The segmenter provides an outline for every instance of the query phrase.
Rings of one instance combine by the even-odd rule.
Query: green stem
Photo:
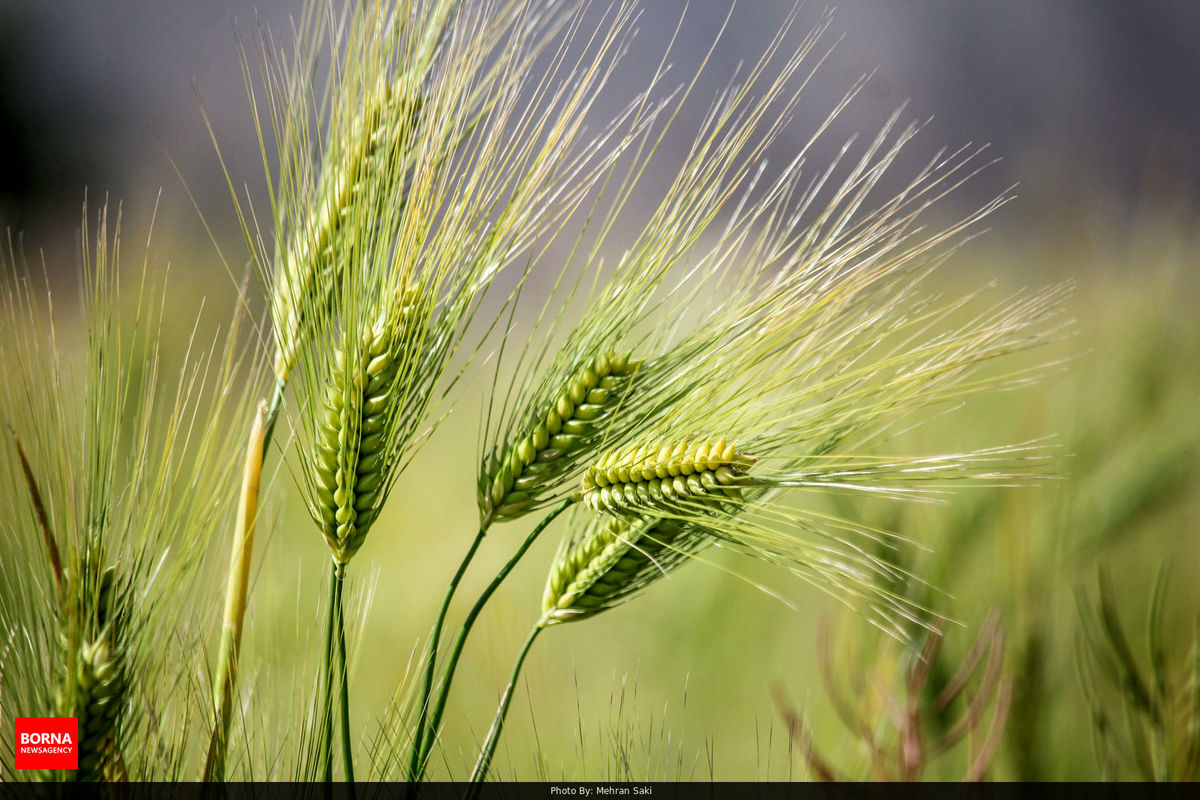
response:
[[[343,598],[343,591],[345,571],[345,564],[337,561],[335,566],[336,582],[336,615],[337,673],[340,677],[341,745],[346,780],[351,786],[351,797],[353,797],[354,776],[350,729],[347,664],[346,652]]]
[[[337,595],[339,590],[338,565],[337,561],[332,561],[330,575],[328,612],[326,621],[322,665],[322,678],[323,698],[318,741],[319,751],[319,771],[325,783],[331,783],[333,779],[332,733],[333,693],[333,666],[334,648],[333,643],[336,620]]]
[[[465,572],[485,537],[487,526],[481,526],[474,540],[450,582],[434,624],[427,653],[418,718],[411,752],[409,772],[410,778],[416,775],[420,756],[420,750],[425,733],[429,704],[434,677],[436,659],[443,625],[452,599]]]
[[[457,665],[467,638],[475,621],[491,596],[546,527],[573,503],[574,499],[567,499],[553,509],[546,517],[542,519],[481,595],[465,619],[448,657],[446,670],[428,726],[428,735],[423,737],[417,770],[413,777],[413,781],[420,782],[427,767],[429,755],[436,739]]]
[[[544,628],[540,623],[533,628],[522,647],[514,664],[510,679],[504,692],[492,724],[470,779],[472,785],[464,796],[464,800],[470,800],[478,794],[479,785],[485,778],[497,745],[523,663],[535,639]]]

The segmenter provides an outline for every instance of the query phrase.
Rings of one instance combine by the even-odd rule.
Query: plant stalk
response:
[[[338,564],[336,560],[331,560],[329,595],[323,649],[321,683],[323,692],[319,733],[318,739],[319,753],[318,769],[323,781],[330,784],[333,780],[333,743],[332,728],[334,685],[333,667],[338,583]]]
[[[267,405],[263,401],[258,407],[250,435],[244,468],[241,497],[230,561],[222,631],[216,674],[213,687],[215,723],[204,773],[205,781],[224,781],[225,763],[233,699],[236,687],[238,661],[247,600],[248,587],[267,425]]]
[[[576,501],[572,498],[563,501],[541,520],[480,596],[466,617],[450,651],[443,679],[427,728],[427,735],[422,738],[419,759],[412,780],[417,783],[422,779],[439,729],[453,679],[466,640],[475,621],[494,592],[540,535],[552,521]]]
[[[413,740],[409,770],[410,779],[416,775],[427,718],[441,633],[449,607],[464,574],[486,535],[487,527],[481,526],[474,540],[450,582],[434,623],[428,648],[422,686],[418,719]]]
[[[477,796],[480,784],[485,778],[497,745],[524,661],[533,643],[544,628],[540,622],[531,631],[524,643],[515,661],[509,681],[502,696],[494,719],[470,779],[471,786],[464,796],[464,800],[472,800]]]
[[[346,781],[351,785],[351,797],[353,797],[354,772],[350,730],[347,665],[346,652],[343,597],[343,591],[345,571],[345,563],[335,561],[335,593],[337,652],[337,673],[340,677],[340,693],[341,739],[343,762]]]

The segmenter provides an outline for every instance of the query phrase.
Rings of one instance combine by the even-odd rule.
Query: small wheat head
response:
[[[529,271],[628,143],[619,136],[633,111],[583,141],[586,120],[622,42],[627,12],[618,13],[615,28],[598,38],[595,55],[581,61],[556,60],[552,80],[522,89],[528,68],[575,12],[562,8],[532,15],[522,4],[463,4],[450,0],[419,4],[388,0],[348,10],[347,31],[325,30],[331,40],[346,41],[330,102],[320,125],[360,145],[329,152],[359,154],[314,165],[305,143],[317,133],[297,122],[288,160],[281,164],[278,216],[289,224],[316,202],[335,249],[328,256],[342,271],[325,301],[308,305],[307,355],[297,361],[291,383],[297,402],[293,421],[305,436],[304,482],[312,510],[339,558],[350,558],[377,513],[388,485],[440,421],[434,414],[483,347],[477,333],[494,329],[502,312],[485,305],[496,277],[520,259]],[[587,360],[592,372],[565,380],[566,418],[544,407],[521,452],[546,438],[539,451],[586,435],[588,407],[600,396],[620,394],[631,367],[627,356]],[[403,349],[373,328],[380,300],[399,286],[419,290],[421,299],[405,315]],[[533,462],[507,455],[495,464],[505,494]],[[376,395],[350,396],[368,386],[391,386],[386,420],[372,416]],[[306,229],[307,253],[320,253],[325,240]],[[344,98],[366,99],[366,112]],[[488,479],[487,503],[498,474]],[[379,374],[365,373],[374,358]],[[518,499],[503,510],[514,514]],[[319,422],[308,416],[320,408]]]
[[[155,775],[180,777],[190,726],[152,723],[145,709],[161,710],[179,700],[178,687],[195,676],[194,661],[179,657],[186,641],[208,627],[203,604],[177,602],[196,593],[215,541],[224,535],[233,512],[237,477],[229,468],[229,454],[242,448],[250,409],[257,403],[270,367],[267,354],[247,346],[248,315],[240,304],[227,328],[206,347],[193,335],[184,357],[167,333],[185,302],[153,281],[159,250],[147,236],[140,280],[122,258],[121,213],[104,205],[84,210],[78,271],[82,304],[65,326],[49,294],[16,248],[0,252],[0,358],[7,379],[0,383],[0,419],[14,445],[0,451],[0,482],[25,489],[0,496],[0,519],[12,547],[0,561],[0,630],[25,632],[5,641],[2,716],[22,708],[79,717],[80,778],[122,777],[126,755],[134,778],[151,774],[142,768],[153,763]],[[31,568],[42,552],[50,569]],[[57,264],[52,271],[67,274],[71,266]]]
[[[585,472],[582,493],[584,503],[594,511],[616,514],[643,514],[682,509],[703,504],[718,504],[742,498],[738,483],[756,461],[754,457],[738,449],[737,445],[722,438],[717,440],[690,440],[636,445],[607,452]]]
[[[365,107],[335,139],[325,162],[308,218],[293,230],[278,264],[271,298],[276,337],[275,371],[279,381],[286,381],[305,342],[312,335],[313,317],[329,304],[346,261],[345,254],[352,251],[355,243],[347,239],[357,234],[353,227],[347,228],[346,221],[371,212],[369,208],[385,202],[371,176],[395,171],[392,165],[404,157],[407,142],[419,116],[422,100],[402,81],[382,81],[363,99]]]
[[[543,627],[587,618],[610,608],[647,585],[659,575],[663,574],[686,553],[685,544],[696,527],[670,519],[643,520],[615,517],[598,517],[591,520],[580,536],[560,552],[551,569],[543,596],[543,615],[539,624]]]
[[[539,499],[567,480],[578,467],[578,459],[597,444],[635,379],[640,363],[630,359],[631,354],[610,351],[591,360],[564,382],[551,405],[532,419],[528,428],[510,444],[493,452],[481,473],[479,488],[480,511],[485,527],[492,522],[515,519],[537,508]]]
[[[314,456],[312,510],[336,559],[345,564],[361,546],[382,505],[391,466],[391,421],[401,411],[397,407],[403,400],[398,384],[405,358],[399,351],[405,344],[406,320],[412,299],[411,293],[409,299],[365,328],[360,335],[335,353],[324,399]]]
[[[101,573],[98,582],[68,578],[68,590],[71,594],[71,605],[61,617],[59,636],[66,673],[57,698],[58,714],[78,719],[78,780],[92,782],[118,779],[125,773],[118,747],[124,715],[129,699],[129,688],[121,605],[115,567],[110,566]],[[92,573],[91,563],[85,562],[82,574]]]

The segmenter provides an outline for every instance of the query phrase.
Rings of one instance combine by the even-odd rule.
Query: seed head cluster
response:
[[[665,570],[668,564],[679,559],[682,553],[672,548],[690,526],[677,520],[667,519],[635,521],[620,517],[604,517],[593,520],[585,534],[558,556],[549,576],[543,598],[543,615],[539,625],[546,626],[585,619],[610,607],[646,584],[648,574]]]
[[[605,453],[585,473],[582,496],[589,509],[615,514],[646,513],[659,509],[665,511],[704,502],[719,502],[740,498],[739,481],[757,461],[754,457],[739,450],[736,444],[723,439],[694,441],[686,439],[673,443],[642,444]]]
[[[492,455],[490,469],[484,471],[480,487],[481,515],[486,522],[514,519],[532,510],[540,495],[557,484],[572,467],[571,457],[585,453],[602,439],[605,427],[621,404],[637,373],[641,362],[631,361],[631,352],[619,353],[610,351],[589,361],[565,382],[550,406],[534,418],[526,432],[510,447]]]
[[[277,340],[274,368],[279,381],[286,381],[312,332],[313,320],[330,301],[345,261],[344,254],[353,250],[355,229],[345,224],[351,217],[368,213],[361,205],[375,206],[383,201],[371,175],[385,170],[404,153],[406,141],[415,126],[422,100],[406,91],[404,82],[381,82],[367,96],[364,110],[352,119],[328,157],[309,216],[291,232],[271,297]]]
[[[397,381],[400,371],[399,349],[402,345],[406,306],[398,306],[393,315],[381,319],[364,330],[349,346],[336,352],[325,398],[315,456],[313,512],[336,559],[344,564],[361,546],[380,509],[381,491],[386,481],[388,417],[397,412]]]
[[[116,569],[110,566],[101,573],[96,591],[85,585],[80,585],[68,574],[68,581],[76,607],[65,613],[60,623],[59,637],[65,663],[71,671],[58,691],[57,703],[59,715],[77,718],[79,727],[77,780],[88,781],[114,780],[121,770],[117,749],[120,728],[128,697],[128,683],[121,631],[121,617],[116,588]]]

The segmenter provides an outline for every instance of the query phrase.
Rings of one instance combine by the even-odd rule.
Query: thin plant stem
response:
[[[424,737],[434,677],[436,659],[445,618],[452,600],[464,574],[486,535],[487,527],[482,525],[449,584],[433,626],[426,661],[421,694],[418,720],[416,725],[411,754],[409,772],[410,777],[416,776],[421,745]]]
[[[524,661],[533,643],[544,627],[539,623],[531,631],[524,643],[515,661],[509,681],[501,698],[499,706],[470,779],[472,785],[465,795],[463,800],[472,800],[478,793],[479,785],[485,778],[498,742]]]
[[[450,651],[442,683],[428,725],[428,735],[423,737],[417,771],[413,776],[413,782],[420,781],[427,766],[429,755],[436,739],[456,669],[467,638],[475,621],[492,595],[531,546],[552,521],[576,501],[572,498],[563,501],[542,519],[492,581],[485,589],[466,617]]]
[[[244,467],[242,489],[229,568],[221,638],[216,673],[213,686],[215,724],[204,771],[205,781],[224,781],[226,755],[233,700],[236,688],[238,661],[246,607],[266,431],[267,406],[264,402],[259,404],[249,440]]]
[[[350,729],[347,667],[344,618],[343,591],[345,571],[345,563],[335,561],[335,598],[337,662],[337,674],[340,678],[340,717],[342,754],[346,780],[351,786],[351,796],[353,797],[354,776]]]
[[[337,575],[339,566],[335,559],[331,561],[328,611],[326,621],[322,665],[322,689],[323,693],[319,734],[319,770],[325,782],[330,783],[333,779],[332,731],[333,695],[333,678],[332,669],[334,653],[333,639],[336,622],[336,601],[339,583]]]

